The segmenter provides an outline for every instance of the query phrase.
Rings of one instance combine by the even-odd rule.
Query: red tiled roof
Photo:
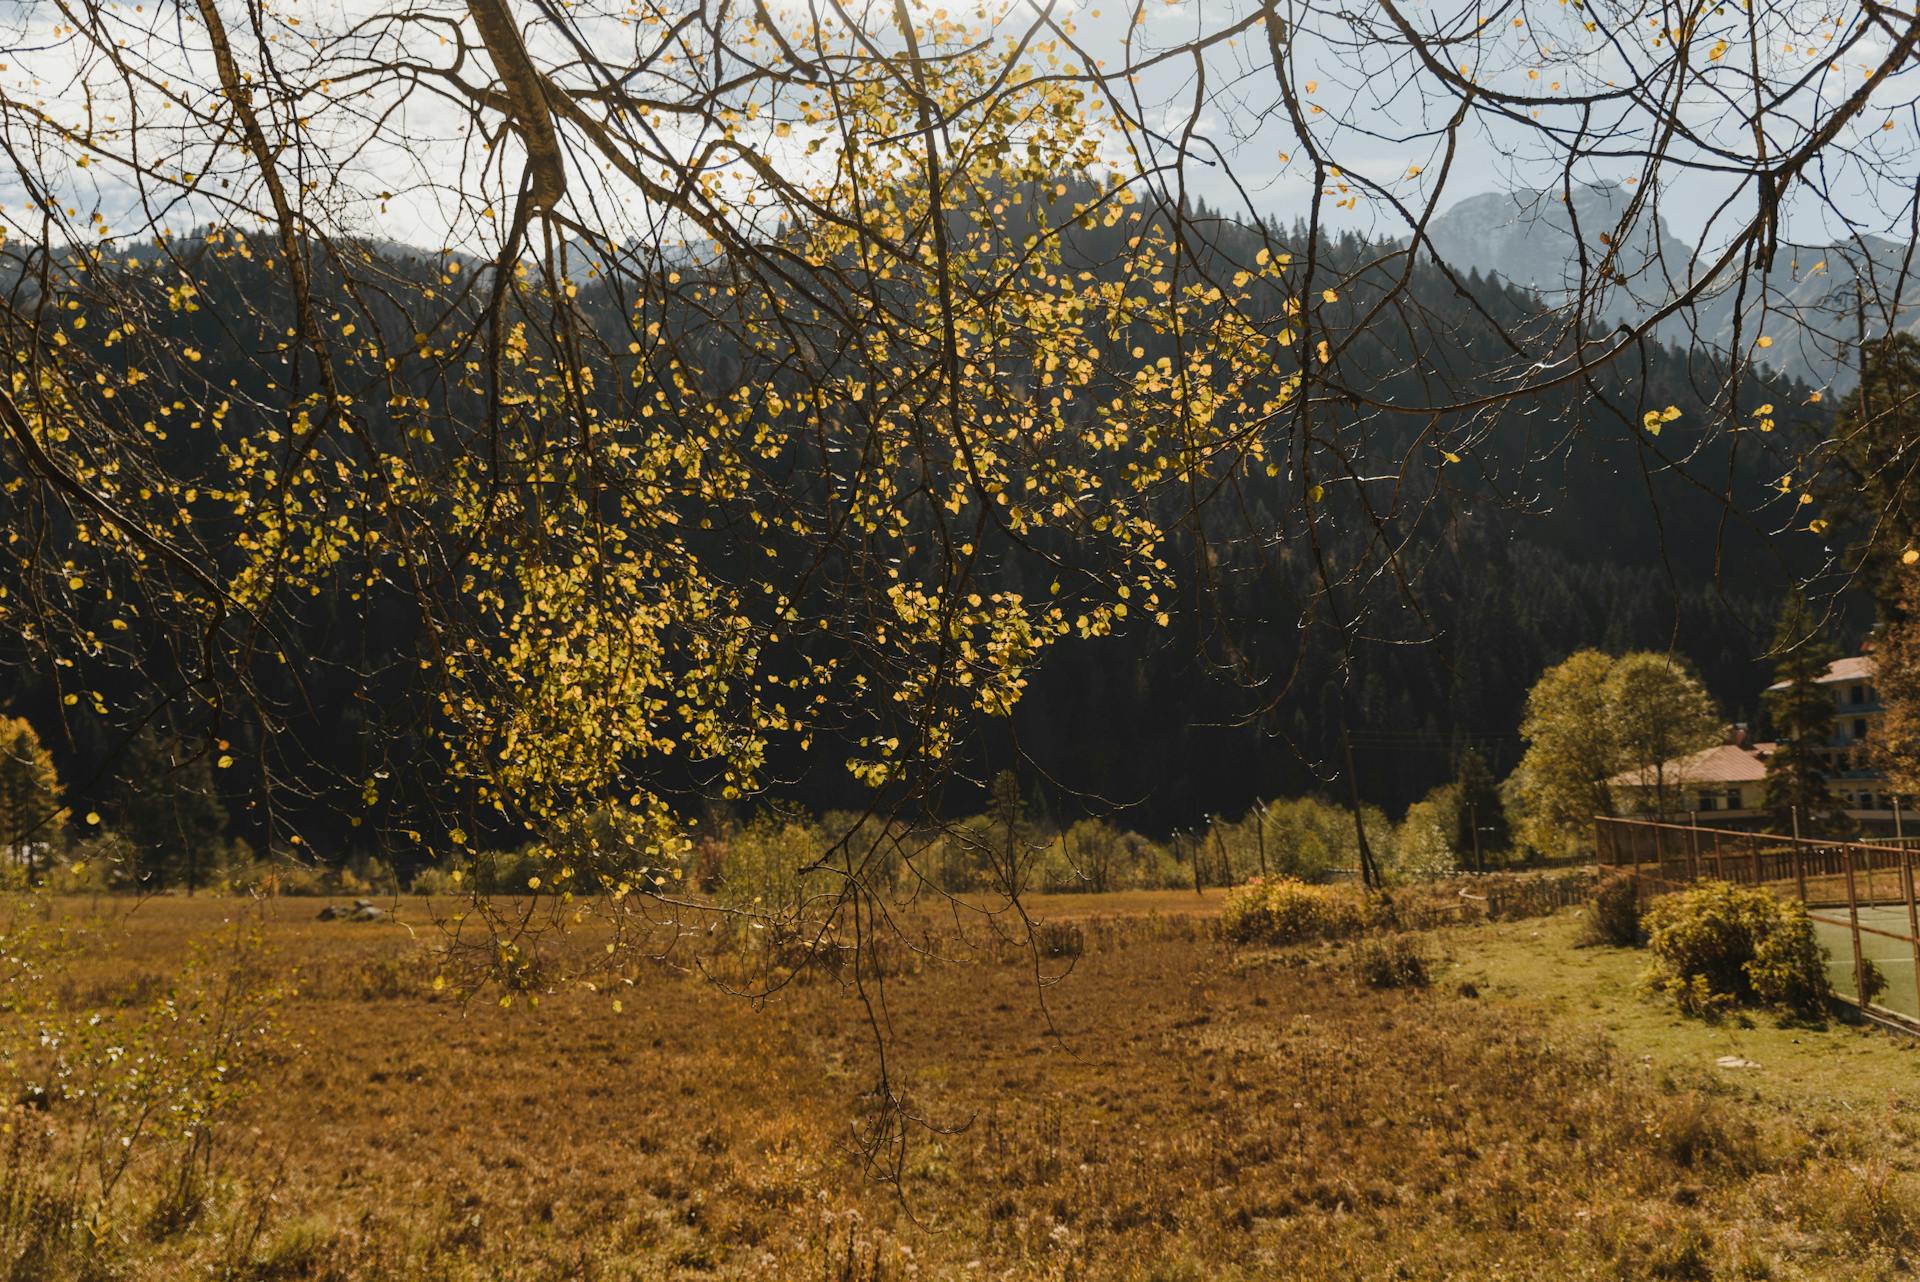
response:
[[[1825,673],[1816,680],[1821,684],[1833,684],[1861,680],[1871,680],[1875,672],[1874,660],[1871,655],[1859,655],[1842,658],[1833,662]],[[1782,681],[1769,686],[1768,690],[1782,690],[1789,684]]]
[[[1763,780],[1766,773],[1764,757],[1773,744],[1756,745],[1750,748],[1727,744],[1721,744],[1665,763],[1666,780],[1669,786],[1749,783]],[[1656,787],[1656,771],[1651,767],[1617,773],[1607,782],[1616,787]]]

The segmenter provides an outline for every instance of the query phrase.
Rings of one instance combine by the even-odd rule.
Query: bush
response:
[[[1353,935],[1368,925],[1370,914],[1364,901],[1350,892],[1333,887],[1311,885],[1292,878],[1284,877],[1271,880],[1254,879],[1229,891],[1223,906],[1220,928],[1229,940],[1238,943],[1286,944]]]
[[[796,916],[810,890],[820,894],[819,886],[811,886],[801,870],[824,855],[830,842],[826,832],[799,813],[770,809],[730,835],[718,856],[711,890],[717,901],[727,908],[772,917]]]
[[[1431,961],[1425,945],[1415,937],[1402,932],[1364,939],[1355,945],[1352,962],[1355,973],[1369,986],[1380,989],[1426,987],[1430,981]]]
[[[1721,881],[1707,881],[1657,900],[1644,917],[1653,964],[1643,981],[1648,991],[1673,997],[1687,1014],[1711,1017],[1734,1005],[1772,1006],[1810,1017],[1820,1014],[1830,996],[1825,955],[1803,905],[1780,901],[1764,890],[1737,886]]]
[[[1580,941],[1587,944],[1634,948],[1643,941],[1643,925],[1636,878],[1626,872],[1614,872],[1603,877],[1595,887],[1585,912],[1585,924]]]

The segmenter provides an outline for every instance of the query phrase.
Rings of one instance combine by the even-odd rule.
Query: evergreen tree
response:
[[[44,870],[45,855],[59,835],[54,819],[59,809],[59,783],[53,762],[30,723],[22,718],[0,718],[0,834],[10,865],[22,869],[30,881]]]
[[[228,818],[215,788],[210,760],[204,751],[196,751],[176,737],[160,734],[149,724],[131,740],[111,807],[114,826],[134,849],[134,865],[129,871],[130,878],[145,889],[184,884],[190,894],[205,882],[218,857]]]
[[[1809,822],[1824,819],[1836,810],[1835,800],[1829,788],[1825,750],[1833,735],[1834,708],[1831,693],[1818,683],[1839,652],[1819,631],[1818,621],[1802,596],[1795,595],[1788,601],[1778,621],[1774,640],[1776,682],[1785,688],[1771,689],[1763,696],[1777,744],[1767,762],[1765,805],[1786,824],[1795,810]]]
[[[1875,761],[1886,771],[1894,791],[1909,796],[1920,792],[1920,561],[1900,571],[1901,595],[1895,617],[1879,634],[1874,650],[1876,673],[1874,682],[1884,708],[1878,737],[1868,742]]]
[[[1479,752],[1470,748],[1462,754],[1452,792],[1453,810],[1450,838],[1458,863],[1481,868],[1490,856],[1508,849],[1512,843],[1508,821],[1497,781]]]
[[[1861,382],[1841,401],[1830,437],[1823,432],[1822,454],[1828,461],[1817,482],[1823,509],[1853,540],[1848,551],[1878,601],[1882,618],[1892,618],[1902,611],[1900,574],[1904,555],[1920,538],[1920,486],[1914,485],[1914,443],[1920,440],[1920,338],[1904,332],[1864,344]]]

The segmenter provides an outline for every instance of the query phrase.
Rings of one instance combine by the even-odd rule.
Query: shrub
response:
[[[1427,950],[1418,938],[1404,933],[1394,933],[1364,939],[1355,945],[1352,962],[1355,973],[1369,986],[1380,989],[1401,988],[1425,988],[1430,981],[1431,962]]]
[[[1808,1016],[1820,1014],[1830,994],[1823,950],[1802,904],[1782,902],[1761,889],[1736,886],[1722,881],[1707,881],[1656,901],[1644,917],[1653,964],[1642,981],[1650,992],[1672,996],[1688,1014],[1710,1017],[1733,1005],[1770,1005]]]
[[[1226,937],[1236,943],[1286,944],[1351,935],[1366,927],[1370,916],[1365,902],[1353,894],[1334,887],[1310,885],[1293,878],[1284,877],[1271,880],[1254,879],[1229,891],[1223,906],[1221,928]]]
[[[1890,985],[1884,973],[1870,957],[1861,961],[1860,982],[1863,990],[1858,994],[1863,1005],[1870,1005],[1876,1002]]]
[[[1643,926],[1636,879],[1631,874],[1616,871],[1603,877],[1595,887],[1586,909],[1581,943],[1633,948],[1642,942]]]
[[[798,913],[811,887],[801,870],[825,854],[829,844],[827,833],[800,813],[772,808],[731,834],[717,858],[711,890],[720,904],[732,909],[773,917],[787,917]]]

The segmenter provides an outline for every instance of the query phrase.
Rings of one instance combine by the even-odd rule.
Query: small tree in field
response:
[[[1818,681],[1839,653],[1819,632],[1817,622],[1803,597],[1796,596],[1788,601],[1777,624],[1775,677],[1785,688],[1766,692],[1765,700],[1777,745],[1766,763],[1765,804],[1784,824],[1794,812],[1815,822],[1837,808],[1828,781],[1824,749],[1832,737],[1834,717],[1832,697]]]
[[[1125,855],[1123,834],[1101,819],[1087,818],[1073,823],[1062,834],[1063,853],[1071,868],[1090,891],[1103,892],[1113,889]]]
[[[57,835],[54,819],[59,809],[59,783],[53,762],[30,723],[22,718],[0,718],[0,841],[4,841],[10,863],[31,878],[38,874],[36,852],[46,849]]]
[[[986,818],[991,830],[988,842],[988,856],[994,866],[994,875],[999,887],[1011,893],[1018,893],[1024,889],[1036,853],[1031,848],[1026,802],[1016,776],[1010,771],[1002,770],[992,781]]]
[[[1455,872],[1459,867],[1457,853],[1453,843],[1453,820],[1458,811],[1456,786],[1450,782],[1433,790],[1426,797],[1410,806],[1400,825],[1393,831],[1393,871],[1402,878],[1415,879],[1438,877]]]
[[[1607,717],[1623,768],[1652,775],[1655,813],[1669,814],[1675,804],[1670,791],[1686,782],[1673,774],[1672,761],[1711,746],[1721,734],[1722,724],[1705,689],[1677,656],[1652,652],[1634,652],[1614,662],[1603,691]]]

